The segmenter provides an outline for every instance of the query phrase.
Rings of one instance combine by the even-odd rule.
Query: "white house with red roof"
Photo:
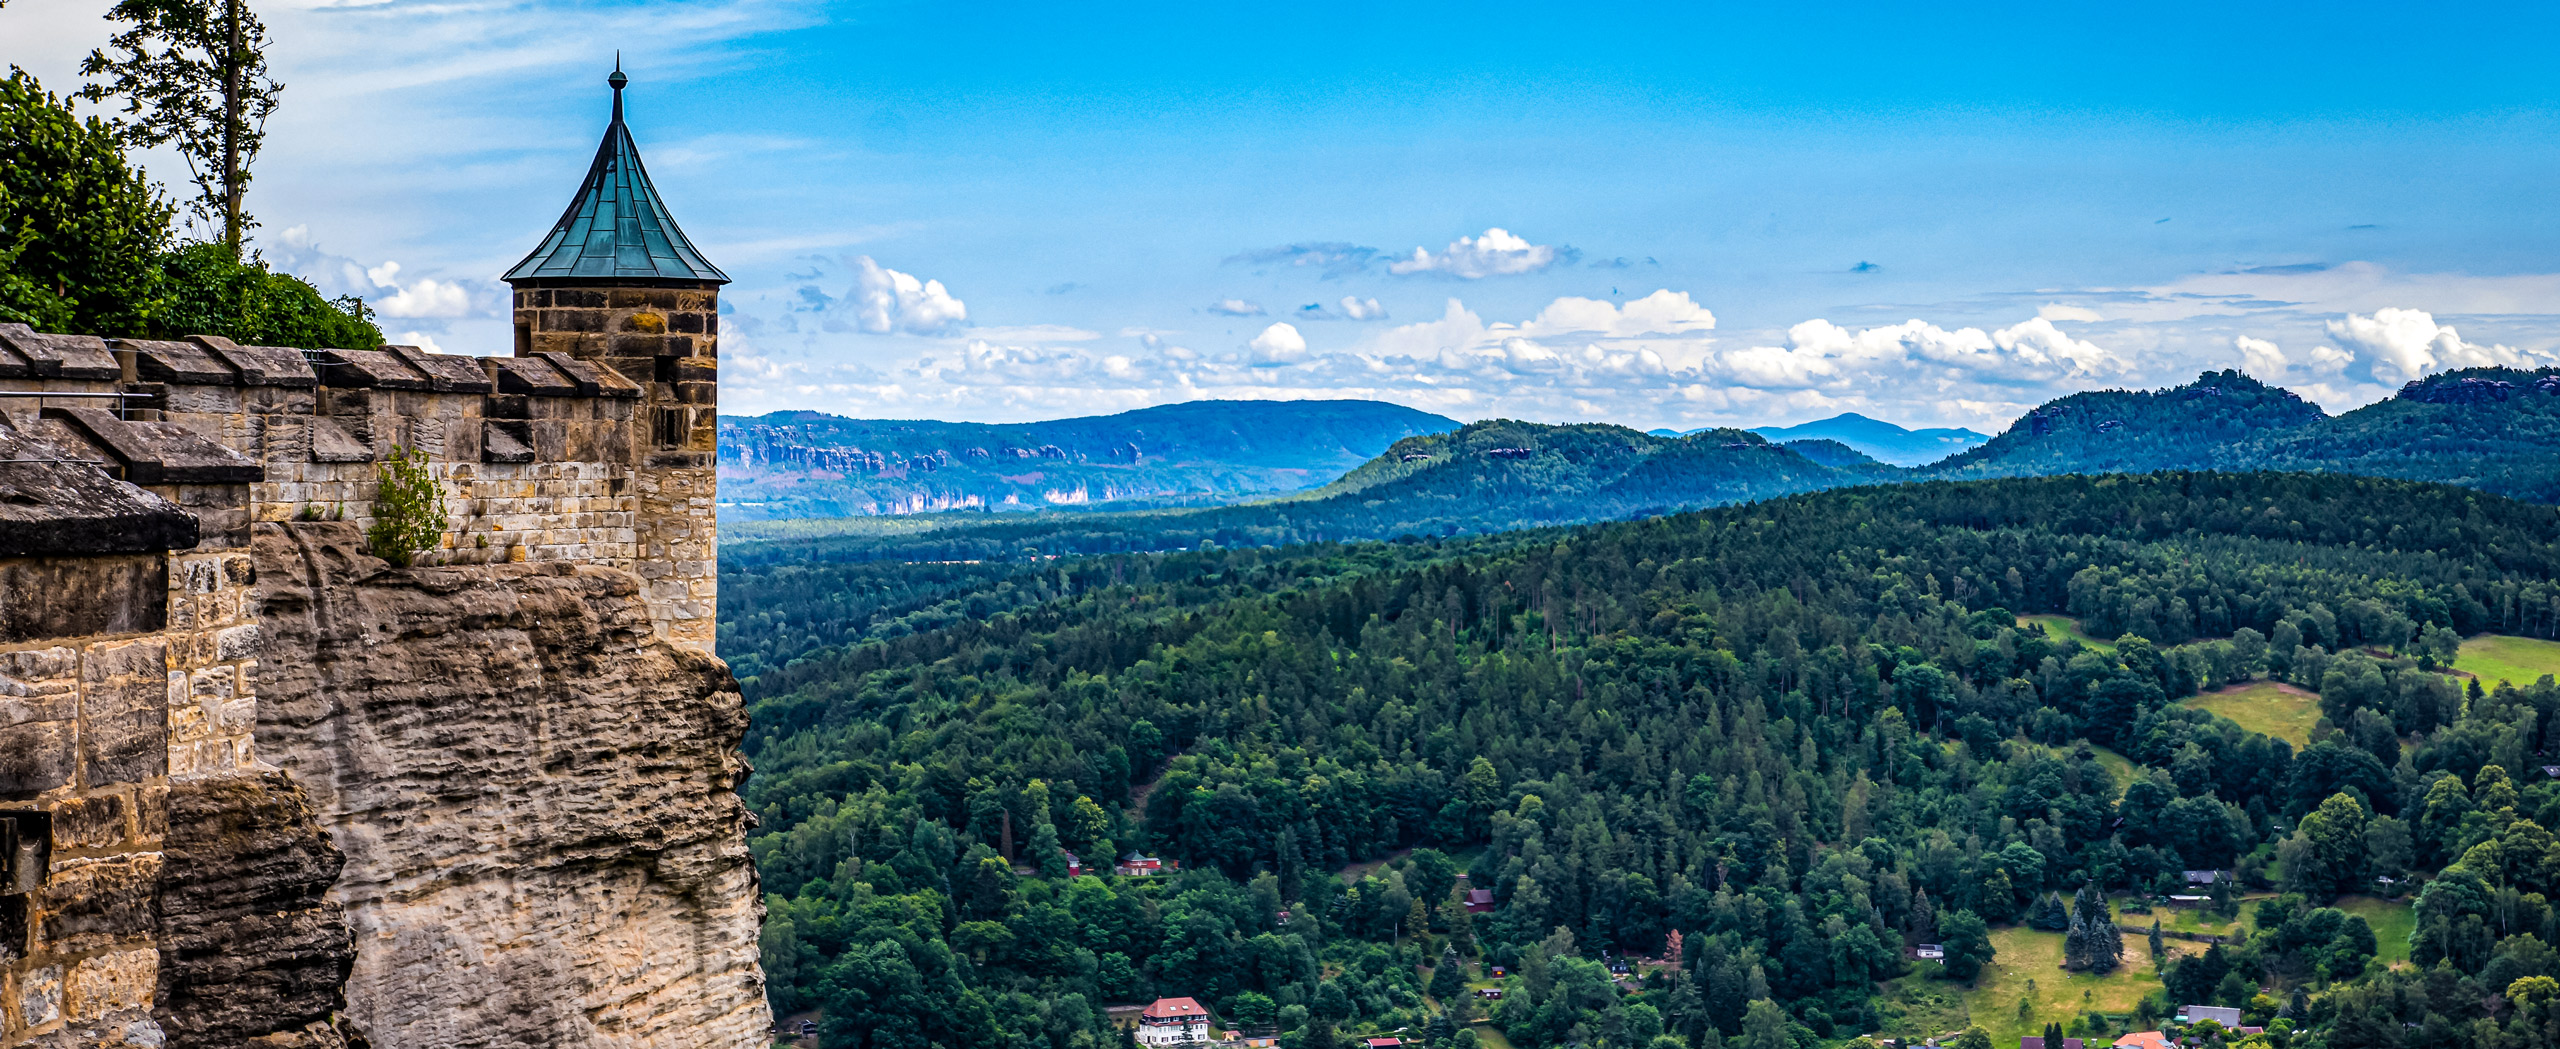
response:
[[[1134,1037],[1140,1046],[1170,1046],[1197,1043],[1205,1044],[1212,1040],[1209,1013],[1194,998],[1159,998],[1142,1013]]]

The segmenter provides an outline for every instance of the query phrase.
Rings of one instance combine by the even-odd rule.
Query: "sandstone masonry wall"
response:
[[[485,359],[388,349],[322,351],[48,335],[0,324],[0,859],[0,1048],[109,1045],[308,1046],[748,1046],[769,1024],[754,950],[761,917],[738,798],[741,703],[725,667],[710,655],[716,583],[709,413],[660,414],[706,372],[677,370],[664,381],[559,351]],[[394,569],[361,549],[381,461],[398,448],[425,450],[449,497],[451,528],[416,568]]]

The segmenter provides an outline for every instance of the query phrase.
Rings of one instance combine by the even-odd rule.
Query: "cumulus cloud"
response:
[[[2353,358],[2352,354],[2328,345],[2318,345],[2297,358],[2270,340],[2243,335],[2234,337],[2234,346],[2242,354],[2244,371],[2260,380],[2279,384],[2296,372],[2313,376],[2337,376]]]
[[[2098,322],[2104,319],[2098,311],[2086,307],[2059,303],[2052,303],[2040,307],[2037,313],[2037,317],[2050,321]]]
[[[407,331],[401,333],[393,342],[400,345],[414,346],[429,353],[441,354],[446,352],[431,334],[415,331]]]
[[[376,289],[388,289],[392,294],[373,300],[372,305],[383,316],[397,318],[453,318],[470,314],[470,296],[458,283],[421,278],[404,284],[398,281],[399,262],[387,261],[364,272]]]
[[[1389,314],[1375,298],[1362,298],[1351,296],[1344,296],[1339,303],[1341,316],[1354,321],[1361,321],[1385,319]]]
[[[1494,276],[1526,274],[1544,270],[1565,256],[1557,247],[1534,244],[1501,228],[1489,228],[1479,237],[1461,237],[1437,254],[1419,246],[1407,257],[1390,264],[1390,272],[1401,275],[1436,273],[1471,280]]]
[[[877,334],[900,332],[915,334],[936,334],[950,330],[967,321],[966,304],[950,295],[939,280],[922,280],[910,274],[882,267],[868,254],[852,259],[856,282],[848,297],[854,312],[855,324],[861,331]]]
[[[1213,313],[1236,317],[1261,316],[1266,315],[1266,310],[1259,304],[1236,298],[1228,298],[1212,304],[1208,309]]]
[[[2465,342],[2453,326],[2439,324],[2431,314],[2421,310],[2385,307],[2368,316],[2351,313],[2326,324],[2327,332],[2362,363],[2374,381],[2388,383],[2406,382],[2440,370],[2495,366],[2534,368],[2549,358],[2503,345],[2487,345]]]
[[[2130,369],[2129,361],[2091,342],[2072,337],[2041,316],[1993,332],[1970,326],[1951,330],[1918,319],[1855,331],[1819,318],[1790,327],[1786,346],[1756,346],[1721,352],[1711,361],[1714,372],[1730,381],[1759,388],[1806,388],[1918,378],[1962,378],[1977,382],[2034,383],[2122,374]]]
[[[1249,343],[1252,362],[1259,366],[1279,366],[1297,363],[1307,359],[1307,342],[1294,326],[1285,322],[1277,322],[1268,326]]]

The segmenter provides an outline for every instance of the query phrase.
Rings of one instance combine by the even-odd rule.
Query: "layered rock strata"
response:
[[[761,909],[743,833],[747,816],[733,788],[747,771],[733,750],[747,724],[733,680],[717,660],[654,637],[639,577],[615,569],[564,562],[395,570],[365,553],[349,524],[260,524],[255,542],[267,652],[256,736],[258,754],[297,775],[347,859],[330,897],[343,907],[359,948],[348,987],[350,1021],[377,1047],[734,1046],[752,1044],[768,1024],[756,954]]]

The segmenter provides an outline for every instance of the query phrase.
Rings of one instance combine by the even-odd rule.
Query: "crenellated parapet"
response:
[[[34,332],[21,325],[0,325],[0,412],[17,431],[185,507],[199,520],[205,549],[245,547],[252,522],[324,519],[370,524],[381,462],[401,448],[422,451],[447,492],[451,526],[427,564],[569,560],[606,565],[658,580],[713,579],[709,544],[686,550],[696,564],[682,567],[642,539],[658,516],[689,525],[697,514],[689,502],[652,507],[644,492],[666,488],[662,473],[693,468],[691,460],[667,464],[640,386],[615,369],[555,351],[495,359],[431,353],[412,347],[313,351],[242,345],[209,335],[181,341],[105,339]],[[708,649],[710,595],[682,585],[650,594],[660,635]]]

